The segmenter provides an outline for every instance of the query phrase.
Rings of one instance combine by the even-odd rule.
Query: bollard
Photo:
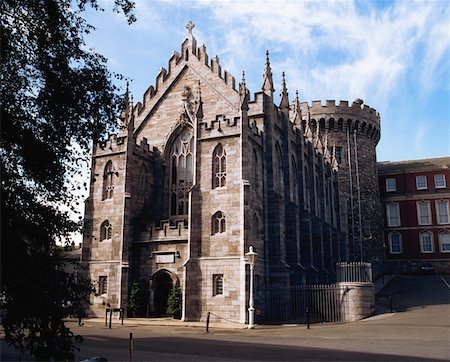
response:
[[[125,313],[124,308],[121,308],[121,313],[120,311],[121,315],[121,323],[123,326],[124,322],[124,311]]]
[[[110,309],[109,322],[109,329],[113,328],[112,327],[112,316],[113,312],[112,314],[112,309]]]
[[[392,314],[393,312],[393,307],[392,294],[389,294],[390,311]]]
[[[307,325],[307,329],[310,329],[310,318],[309,309],[307,306],[306,311]]]
[[[207,313],[206,329],[206,333],[209,333],[209,329],[210,317],[210,312]]]
[[[108,308],[106,308],[105,311],[105,327],[109,326],[108,325]]]
[[[129,348],[129,358],[130,362],[134,361],[133,360],[133,337],[132,333],[130,333]]]

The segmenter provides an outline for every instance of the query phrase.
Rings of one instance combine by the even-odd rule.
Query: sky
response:
[[[230,72],[239,81],[244,70],[247,86],[252,94],[261,90],[266,50],[269,50],[276,94],[278,103],[282,72],[286,72],[286,80],[291,102],[298,89],[301,101],[336,99],[352,101],[358,97],[381,114],[381,139],[377,147],[378,161],[392,161],[444,156],[450,156],[450,7],[448,1],[224,1],[168,0],[162,1],[136,0],[135,14],[138,20],[129,26],[124,16],[112,12],[113,0],[100,0],[105,12],[90,11],[85,14],[88,21],[97,29],[87,37],[87,46],[107,57],[109,69],[130,79],[130,90],[136,102],[140,100],[148,87],[155,84],[156,76],[161,67],[167,68],[172,51],[179,51],[187,33],[186,25],[190,19],[195,25],[193,32],[198,46],[205,44],[209,57],[218,56],[222,67]]]
[[[186,24],[191,20],[195,25],[193,33],[199,47],[204,43],[210,59],[217,55],[223,70],[230,72],[238,82],[245,70],[247,86],[252,94],[261,91],[266,50],[269,51],[276,96],[275,101],[278,105],[282,71],[286,73],[286,80],[291,102],[297,89],[301,101],[326,100],[330,99],[354,101],[358,97],[381,114],[381,139],[377,147],[378,161],[393,161],[445,156],[450,156],[450,8],[448,1],[297,1],[265,1],[135,0],[137,21],[130,26],[123,15],[112,12],[114,0],[98,0],[105,11],[87,11],[83,16],[97,29],[86,37],[86,46],[107,57],[109,69],[130,79],[130,89],[135,103],[141,100],[144,93],[154,82],[161,67],[167,68],[169,59],[174,51],[179,51],[187,33]],[[73,237],[77,243],[81,241],[81,234]],[[125,81],[117,84],[125,90]],[[85,169],[86,179],[89,171]]]

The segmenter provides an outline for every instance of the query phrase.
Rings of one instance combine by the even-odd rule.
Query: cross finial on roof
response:
[[[186,27],[188,30],[188,35],[191,36],[192,36],[192,32],[194,27],[195,27],[195,24],[191,21],[189,21],[186,26]]]

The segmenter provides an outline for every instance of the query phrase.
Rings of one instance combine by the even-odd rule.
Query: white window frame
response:
[[[427,183],[427,179],[426,175],[419,175],[417,176],[416,177],[416,186],[417,190],[424,190],[428,189]],[[418,180],[423,180],[424,179],[425,181],[425,185],[423,186],[418,184],[421,182]]]
[[[426,200],[416,201],[417,216],[418,220],[418,225],[430,225],[432,224],[431,205],[430,201]],[[422,222],[421,218],[422,218],[421,210],[421,206],[420,205],[425,203],[427,206],[427,208],[428,222]]]
[[[401,233],[397,232],[392,232],[388,234],[388,238],[389,250],[390,254],[401,254],[403,253],[402,242],[402,238]],[[392,245],[392,236],[395,236],[393,235],[398,236],[399,246],[399,251],[394,251]]]
[[[446,188],[446,183],[445,174],[435,174],[434,177],[435,188],[437,189],[442,188]],[[438,177],[442,176],[442,182],[444,182],[440,185],[438,185],[439,181],[438,182]]]
[[[436,219],[438,224],[441,225],[450,224],[450,215],[449,200],[445,200],[441,199],[442,200],[437,200],[435,201],[436,213]],[[441,219],[439,211],[439,203],[440,203],[443,202],[446,204],[447,220],[443,222]]]
[[[224,294],[224,278],[223,274],[213,274],[213,296],[223,296]]]
[[[397,191],[396,182],[396,178],[386,178],[385,182],[386,186],[386,192],[393,192]]]
[[[390,227],[399,226],[401,225],[400,212],[399,203],[397,202],[386,203],[387,226],[388,225]],[[390,205],[394,205],[396,207],[397,217],[397,221],[399,221],[395,224],[391,223],[390,206]]]
[[[450,232],[448,230],[444,230],[438,233],[440,234],[438,235],[439,239],[440,251],[442,253],[450,253],[450,246],[449,249],[447,250],[443,250],[443,244],[444,244],[442,239],[442,235],[445,234],[449,235],[449,236],[448,244],[450,245]]]
[[[428,230],[427,230],[419,233],[419,237],[420,249],[421,253],[428,254],[434,253],[434,236],[432,232]],[[427,234],[431,237],[430,238],[431,250],[424,250],[423,244],[424,244],[422,237],[423,235]]]

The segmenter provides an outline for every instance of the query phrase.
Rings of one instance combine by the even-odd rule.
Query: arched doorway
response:
[[[167,305],[168,298],[171,290],[174,283],[171,273],[166,270],[161,270],[156,273],[153,277],[153,302],[155,313],[158,315],[166,315]]]

